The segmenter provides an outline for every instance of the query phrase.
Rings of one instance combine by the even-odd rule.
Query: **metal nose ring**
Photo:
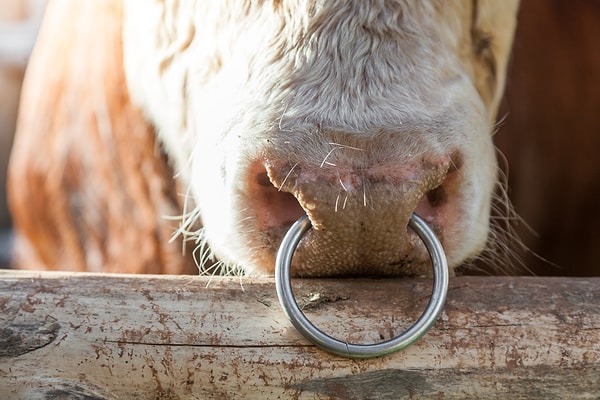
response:
[[[290,268],[293,255],[301,238],[311,227],[311,223],[306,215],[299,218],[292,226],[286,234],[281,244],[276,257],[275,276],[276,289],[280,304],[295,328],[314,344],[327,351],[340,356],[352,358],[369,358],[387,355],[400,350],[412,344],[429,330],[435,322],[444,305],[447,293],[449,276],[446,257],[442,246],[434,232],[421,217],[413,213],[408,225],[424,242],[432,260],[434,276],[434,283],[431,297],[425,310],[416,322],[407,330],[400,335],[386,341],[372,344],[353,344],[338,340],[326,334],[314,326],[301,311],[296,302],[292,291],[290,277]]]

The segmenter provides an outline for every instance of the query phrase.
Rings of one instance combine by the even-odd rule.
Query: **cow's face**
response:
[[[304,237],[294,258],[293,271],[296,275],[375,274],[429,275],[429,259],[421,242],[406,226],[413,211],[430,223],[444,245],[451,268],[480,253],[488,236],[491,197],[496,179],[496,162],[491,137],[515,24],[518,0],[292,1],[249,1],[145,2],[132,0],[126,5],[124,43],[127,77],[132,97],[155,125],[182,179],[187,180],[196,211],[186,210],[188,219],[202,221],[202,237],[219,260],[252,273],[271,273],[280,240],[293,221],[306,212],[314,228]]]

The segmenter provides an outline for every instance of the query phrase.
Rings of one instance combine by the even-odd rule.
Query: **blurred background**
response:
[[[5,190],[6,184],[6,171],[15,128],[20,91],[27,61],[36,38],[38,27],[42,17],[46,0],[0,0],[0,266],[7,266],[9,261],[11,238],[11,222],[8,210]]]
[[[510,197],[517,211],[532,230],[521,223],[517,232],[532,252],[522,252],[523,261],[536,274],[591,276],[600,275],[600,167],[600,0],[522,0],[519,21],[507,83],[504,102],[499,118],[505,118],[495,138],[496,145],[507,156]]]
[[[503,156],[500,161],[508,179],[510,196],[517,212],[524,220],[515,227],[524,245],[513,245],[515,252],[530,271],[525,274],[587,276],[600,275],[600,262],[596,259],[600,251],[600,119],[600,0],[522,0],[517,33],[507,81],[506,94],[499,115],[502,122],[494,139]],[[10,218],[7,210],[5,188],[6,166],[15,125],[20,88],[29,52],[34,40],[46,0],[0,0],[0,267],[9,263],[10,233]]]

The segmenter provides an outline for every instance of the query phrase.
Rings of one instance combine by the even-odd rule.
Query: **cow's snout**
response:
[[[444,225],[450,223],[454,187],[459,164],[458,157],[444,156],[440,157],[417,157],[408,161],[403,160],[363,166],[320,163],[313,165],[302,162],[282,162],[268,160],[255,168],[253,174],[255,181],[248,206],[255,209],[258,224],[277,244],[287,229],[300,216],[306,212],[313,227],[302,240],[293,260],[292,270],[295,275],[306,276],[351,275],[427,275],[431,273],[428,254],[419,238],[407,227],[413,211],[429,222],[439,235],[443,235]]]

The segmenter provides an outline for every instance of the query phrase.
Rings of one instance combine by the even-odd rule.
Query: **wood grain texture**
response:
[[[434,328],[408,349],[387,357],[373,360],[350,360],[330,355],[310,344],[294,330],[278,305],[273,280],[221,278],[108,275],[44,272],[20,272],[0,271],[0,398],[170,399],[285,398],[300,399],[499,398],[594,398],[600,391],[600,278],[500,278],[464,277],[452,279],[446,306]],[[310,319],[324,331],[354,342],[378,341],[396,335],[418,317],[428,298],[432,286],[428,280],[413,279],[357,280],[294,280],[295,294]]]

